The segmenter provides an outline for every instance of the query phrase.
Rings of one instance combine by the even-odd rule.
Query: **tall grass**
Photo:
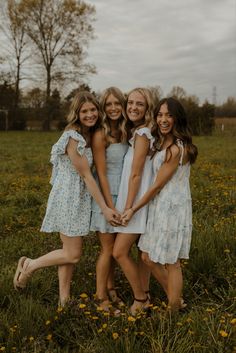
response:
[[[119,353],[187,353],[191,352],[204,353],[236,353],[235,333],[236,329],[235,290],[236,275],[235,192],[235,163],[236,147],[233,136],[221,134],[208,137],[199,137],[194,139],[199,149],[199,159],[192,169],[191,182],[193,205],[193,220],[194,226],[190,260],[182,262],[184,277],[184,296],[188,305],[186,310],[171,317],[166,310],[165,296],[159,285],[151,278],[151,293],[154,301],[150,314],[140,314],[135,320],[128,315],[127,307],[133,301],[130,288],[121,271],[117,267],[116,278],[118,291],[127,304],[123,309],[121,317],[113,317],[97,310],[93,300],[95,289],[95,262],[99,247],[95,234],[91,234],[84,240],[84,254],[76,269],[72,284],[72,300],[64,310],[57,309],[58,293],[57,268],[50,268],[38,271],[33,277],[27,289],[18,293],[13,289],[12,281],[18,258],[23,254],[29,257],[36,257],[57,247],[60,243],[57,234],[46,235],[39,232],[50,187],[48,183],[51,171],[49,156],[51,146],[57,139],[60,133],[18,132],[0,133],[1,144],[0,193],[0,250],[0,352],[30,352]],[[135,248],[132,255],[136,255]]]

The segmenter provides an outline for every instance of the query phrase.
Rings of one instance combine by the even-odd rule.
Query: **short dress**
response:
[[[141,136],[145,135],[149,139],[150,143],[150,150],[153,146],[154,139],[151,134],[150,129],[145,127],[135,130],[134,134],[129,141],[130,145],[124,159],[124,163],[117,201],[116,205],[116,209],[122,213],[124,210],[125,205],[128,194],[128,187],[134,153],[134,148],[135,136],[137,135]],[[148,205],[146,205],[134,214],[134,215],[126,227],[121,226],[115,227],[116,232],[137,234],[144,233],[146,229],[146,224]],[[150,156],[147,156],[144,166],[140,185],[139,190],[135,198],[134,203],[135,205],[135,201],[140,199],[148,189],[150,185],[152,178],[152,161],[150,160]]]
[[[120,183],[123,166],[124,157],[126,152],[127,152],[128,146],[127,144],[119,143],[114,143],[109,145],[106,149],[106,160],[107,178],[109,183],[111,195],[115,206],[117,198]],[[98,231],[102,233],[116,233],[115,229],[107,222],[100,208],[94,199],[92,201],[92,212],[90,230],[93,231]],[[95,178],[99,184],[98,178],[95,174]]]
[[[78,142],[77,151],[80,156],[85,155],[91,167],[93,160],[91,148],[86,148],[86,141],[76,130],[67,130],[62,135],[56,144],[54,144],[52,148],[50,161],[53,165],[52,176],[50,182],[52,186],[47,205],[46,213],[42,224],[41,231],[44,232],[59,232],[70,237],[87,235],[89,231],[91,211],[91,196],[87,189],[85,183],[76,170],[71,161],[66,153],[66,148],[70,138]]]
[[[188,259],[190,250],[192,227],[192,204],[189,180],[190,174],[190,163],[182,164],[183,154],[184,150],[182,142],[177,142],[181,150],[181,155],[179,165],[175,173],[169,181],[165,185],[161,191],[150,201],[147,222],[147,228],[144,234],[142,234],[139,240],[138,247],[144,252],[148,253],[150,259],[154,262],[164,264],[174,264],[179,258]],[[166,155],[166,150],[162,150],[155,155],[153,159],[153,170],[155,178],[162,164],[164,163]]]

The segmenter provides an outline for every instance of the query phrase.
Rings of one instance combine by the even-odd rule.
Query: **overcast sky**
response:
[[[112,85],[126,91],[137,86],[161,86],[164,94],[168,94],[173,86],[180,86],[184,88],[188,95],[197,95],[202,102],[206,99],[213,102],[213,87],[216,87],[216,99],[218,105],[226,100],[228,96],[236,96],[236,0],[119,0],[88,0],[88,3],[95,5],[97,19],[94,24],[96,39],[90,42],[88,50],[88,61],[96,66],[97,74],[90,77],[89,83],[94,90],[101,90]]]

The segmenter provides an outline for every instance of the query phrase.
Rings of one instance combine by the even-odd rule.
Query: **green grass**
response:
[[[50,268],[38,271],[33,277],[27,289],[19,293],[13,289],[12,281],[18,258],[23,254],[34,258],[61,245],[57,234],[46,235],[39,232],[50,188],[49,181],[51,170],[49,155],[52,145],[61,133],[20,132],[1,132],[0,179],[0,250],[0,352],[30,352],[115,353],[231,353],[236,352],[235,334],[236,330],[235,289],[236,275],[235,194],[235,163],[236,147],[233,136],[220,134],[215,136],[193,138],[199,149],[199,159],[192,169],[191,182],[193,202],[193,220],[194,226],[190,260],[182,262],[184,277],[184,296],[189,306],[185,311],[170,318],[165,308],[165,296],[159,285],[151,278],[151,291],[154,301],[150,316],[140,315],[135,321],[131,321],[125,307],[121,317],[114,318],[97,311],[93,303],[93,294],[95,290],[95,263],[99,245],[95,235],[91,234],[84,242],[84,254],[76,269],[72,285],[73,301],[62,311],[57,310],[58,293],[57,268]],[[129,306],[132,301],[131,290],[121,271],[117,268],[116,279],[119,292]],[[81,298],[81,293],[87,293],[87,298]]]

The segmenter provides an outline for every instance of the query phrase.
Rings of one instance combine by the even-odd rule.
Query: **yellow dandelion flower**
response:
[[[136,320],[133,316],[129,316],[128,319],[129,322],[135,322]]]
[[[220,322],[221,323],[225,323],[225,319],[221,319]]]
[[[60,305],[57,309],[57,312],[60,313],[64,310],[63,309]]]
[[[177,322],[176,325],[180,327],[184,325],[180,322]]]
[[[84,309],[86,306],[86,304],[81,303],[80,305],[79,303],[79,308],[82,309]]]
[[[52,340],[52,334],[48,334],[46,337],[46,338],[48,341]]]
[[[94,320],[97,320],[100,319],[96,316],[92,316],[93,321]]]
[[[214,311],[210,308],[208,308],[207,307],[206,312],[211,313]]]
[[[228,335],[228,333],[226,331],[222,330],[220,330],[219,333],[222,337],[227,337]]]
[[[104,330],[101,328],[96,331],[99,333],[100,333]]]
[[[126,328],[123,330],[127,333],[129,330],[130,329]]]
[[[236,318],[234,318],[229,322],[233,325],[235,325],[236,323]]]
[[[190,317],[186,319],[186,322],[190,323],[194,321],[192,320]]]
[[[166,308],[167,306],[165,302],[162,302],[161,305]]]
[[[30,336],[29,339],[30,342],[34,341],[34,337],[32,336]]]
[[[58,316],[54,316],[54,320],[58,320]]]
[[[117,332],[113,332],[115,333],[112,333],[112,336],[114,340],[118,339],[119,335]]]
[[[86,315],[90,315],[92,313],[89,311],[85,311],[84,314]]]
[[[93,274],[94,273],[90,272],[89,271],[88,276],[92,276]]]
[[[3,347],[0,347],[0,351],[5,351],[6,347],[5,349],[5,346],[1,346]]]
[[[155,305],[155,306],[152,307],[152,310],[156,310],[160,308],[159,307]]]
[[[226,248],[228,249],[224,249],[224,253],[230,253],[230,249]]]
[[[52,321],[48,320],[45,322],[45,325],[49,325],[51,322]]]
[[[80,298],[84,299],[89,297],[88,296],[86,293],[82,293],[81,295],[80,293]]]
[[[103,316],[107,317],[110,316],[110,313],[105,311],[103,312]]]
[[[107,328],[108,325],[106,323],[102,325],[102,327],[103,329]]]

